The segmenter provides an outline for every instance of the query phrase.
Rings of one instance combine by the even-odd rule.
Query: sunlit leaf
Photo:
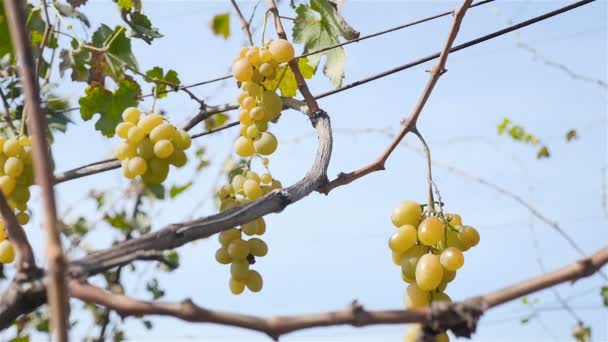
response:
[[[230,13],[221,13],[223,14],[218,14],[213,17],[210,24],[212,32],[216,35],[221,36],[225,39],[228,39],[230,35]]]
[[[180,186],[174,185],[171,187],[169,192],[170,196],[172,199],[178,196],[191,187],[193,183],[191,182],[189,182],[185,184]]]
[[[578,135],[577,130],[573,129],[570,129],[566,134],[566,141],[568,142],[572,142],[570,141],[574,140],[578,139]]]

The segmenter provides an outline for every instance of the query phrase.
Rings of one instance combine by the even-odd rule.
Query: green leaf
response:
[[[310,0],[310,5],[301,4],[296,10],[297,15],[293,29],[293,36],[294,42],[304,44],[304,53],[315,51],[338,44],[340,36],[347,40],[352,40],[359,37],[359,33],[350,26],[337,12],[336,8],[328,0]],[[320,63],[322,56],[326,57],[325,64],[323,69],[324,73],[331,81],[335,87],[341,86],[344,76],[344,66],[346,57],[344,47],[339,47],[321,53],[309,56],[310,65],[316,70]]]
[[[511,121],[510,120],[510,119],[505,117],[501,123],[497,126],[498,134],[499,135],[505,134],[504,133],[506,129],[509,125]]]
[[[154,278],[146,283],[146,290],[152,294],[154,300],[156,300],[164,296],[165,292],[162,288],[161,290],[158,280]]]
[[[106,66],[106,73],[112,76],[114,80],[119,80],[123,73],[124,66],[137,70],[138,68],[136,60],[131,50],[131,41],[126,35],[126,29],[122,26],[116,26],[114,30],[103,23],[94,33],[92,39],[92,45],[102,49],[105,51],[103,54],[105,58]]]
[[[161,200],[165,198],[165,189],[163,185],[159,184],[145,183],[145,191],[144,193],[148,196],[158,199],[162,199]]]
[[[179,268],[180,263],[180,259],[179,254],[175,251],[164,252],[164,258],[166,262],[164,262],[159,264],[161,269],[167,272],[169,272],[173,271],[178,268]]]
[[[82,118],[86,121],[90,120],[96,114],[100,114],[99,118],[94,127],[104,135],[110,137],[114,136],[114,131],[116,126],[122,119],[122,112],[128,107],[136,106],[139,102],[138,97],[141,93],[140,86],[133,79],[123,79],[118,84],[118,88],[114,93],[98,85],[91,85],[86,88],[86,96],[79,98],[80,111]]]
[[[74,81],[81,81],[86,82],[89,78],[89,69],[87,68],[87,64],[90,63],[91,57],[91,53],[87,50],[79,47],[73,50],[62,49],[59,55],[61,61],[59,64],[59,69],[60,75],[62,78],[67,70],[71,70],[71,79]]]
[[[205,120],[205,129],[209,131],[222,126],[226,123],[229,118],[228,114],[222,113],[218,113]]]
[[[121,8],[126,10],[130,10],[135,5],[133,1],[134,0],[118,0],[117,3],[117,5]]]
[[[221,36],[225,39],[228,39],[230,35],[230,12],[215,15],[212,19],[210,24],[212,32],[216,35]]]
[[[178,196],[191,187],[193,183],[191,182],[189,182],[181,186],[173,185],[170,189],[169,193],[170,195],[171,200],[172,199]]]
[[[139,38],[143,38],[147,41],[151,41],[156,38],[164,37],[157,28],[153,27],[151,22],[147,16],[139,12],[134,12],[130,14],[130,26],[133,31],[133,36]]]
[[[573,129],[570,129],[566,134],[566,142],[570,142],[573,140],[574,140],[578,139],[578,135],[577,130]]]
[[[30,340],[29,335],[26,335],[22,336],[17,336],[7,341],[10,342],[29,342]]]
[[[547,146],[543,146],[538,150],[537,155],[537,159],[548,158],[550,157],[550,153],[548,148]]]
[[[608,307],[608,286],[603,286],[600,291],[601,297],[602,295],[603,305]]]
[[[126,213],[124,211],[113,215],[105,214],[103,218],[105,222],[109,224],[113,227],[125,232],[132,230],[132,226],[130,222],[128,221]]]
[[[283,75],[282,78],[280,76],[278,80],[269,80],[264,82],[265,87],[268,89],[275,89],[277,86],[277,82],[281,81],[280,82],[278,88],[280,90],[283,97],[294,97],[298,91],[297,82],[293,73],[291,69],[287,64],[277,71],[278,75]],[[309,79],[313,77],[314,73],[314,69],[309,63],[308,59],[306,57],[298,59],[298,66],[302,75],[305,79]]]
[[[143,319],[142,322],[142,323],[147,330],[151,330],[153,327],[153,323],[151,321]]]
[[[60,3],[56,1],[51,4],[63,17],[74,18],[80,20],[86,27],[90,27],[90,23],[88,19],[85,14],[75,9],[71,6],[64,4]]]
[[[165,82],[171,83],[174,87],[180,86],[181,82],[176,71],[172,70],[168,70],[166,74],[163,75],[163,68],[157,66],[152,69],[146,72],[146,80],[152,82],[156,84],[156,90],[153,89],[153,93],[156,92],[158,99],[167,97],[167,89],[168,85]]]
[[[591,327],[587,326],[582,322],[578,322],[575,326],[573,330],[572,335],[575,339],[578,342],[586,342],[591,341],[591,336],[592,334]]]
[[[206,148],[204,147],[199,147],[195,152],[195,156],[198,160],[198,163],[196,168],[197,172],[201,170],[210,164],[206,156]]]
[[[0,57],[6,56],[7,54],[12,56],[13,54],[12,44],[8,27],[7,17],[5,13],[4,4],[4,0],[0,0]]]

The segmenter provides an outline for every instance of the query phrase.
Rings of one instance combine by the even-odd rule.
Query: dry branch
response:
[[[238,5],[235,0],[231,0],[231,3],[235,10],[239,18],[243,30],[246,35],[249,45],[254,46],[253,41],[249,23],[244,17]]]

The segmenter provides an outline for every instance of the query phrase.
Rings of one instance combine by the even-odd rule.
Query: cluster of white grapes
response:
[[[191,146],[191,138],[186,131],[177,128],[158,114],[150,114],[142,116],[141,110],[134,107],[128,107],[122,114],[123,121],[116,126],[115,131],[118,136],[124,139],[116,148],[114,152],[116,158],[122,161],[122,170],[125,177],[131,179],[140,176],[145,182],[159,184],[167,178],[170,164],[176,167],[183,167],[187,162],[187,157],[184,151]]]
[[[409,284],[405,292],[404,301],[406,308],[414,308],[427,306],[434,302],[444,301],[451,302],[450,297],[444,292],[448,284],[456,277],[456,272],[464,265],[464,257],[463,252],[477,245],[480,240],[479,232],[471,226],[463,226],[461,217],[457,214],[441,214],[430,210],[423,212],[423,208],[419,203],[412,201],[406,201],[400,203],[393,211],[391,219],[397,230],[389,239],[389,248],[391,249],[393,262],[401,267],[402,279]],[[420,333],[422,328],[420,324],[411,324],[405,336],[406,342],[415,341]],[[436,340],[442,342],[449,341],[449,337],[445,332],[436,336]]]
[[[0,138],[0,188],[6,198],[11,209],[16,210],[16,214],[17,220],[20,225],[24,225],[28,223],[30,219],[27,209],[27,203],[30,198],[30,193],[29,188],[34,182],[32,159],[32,149],[30,137],[22,135],[18,137],[9,139]],[[7,235],[4,228],[4,222],[0,219],[0,263],[6,264],[12,262],[15,256],[12,244],[8,239]]]
[[[269,161],[266,157],[275,152],[278,146],[277,138],[268,131],[268,125],[280,115],[283,105],[280,96],[276,94],[275,89],[267,89],[267,85],[274,81],[280,81],[279,69],[283,63],[291,61],[294,57],[294,48],[287,40],[279,39],[267,43],[262,47],[243,47],[232,65],[233,76],[240,84],[241,91],[238,96],[240,129],[240,135],[234,143],[235,154],[243,158],[251,158],[258,156],[267,172],[261,175],[251,170],[233,176],[229,184],[222,186],[218,192],[221,211],[258,199],[273,190],[282,188],[281,183],[272,177],[268,169]],[[215,259],[222,264],[230,264],[230,275],[229,288],[233,294],[241,294],[246,287],[253,292],[260,292],[263,286],[263,279],[259,272],[250,268],[257,258],[265,256],[268,252],[268,245],[258,237],[266,232],[265,220],[261,217],[239,227],[230,229],[219,234],[220,247],[216,252]],[[244,235],[252,238],[245,239]],[[250,159],[248,165],[252,165]]]

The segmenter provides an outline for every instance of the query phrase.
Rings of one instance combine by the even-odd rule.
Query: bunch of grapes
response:
[[[230,290],[234,294],[241,294],[246,287],[253,292],[259,292],[263,286],[263,280],[261,275],[258,271],[250,269],[250,265],[256,263],[256,257],[264,257],[268,252],[268,245],[260,238],[254,236],[262,236],[266,230],[266,222],[260,217],[237,228],[233,228],[219,233],[220,248],[216,251],[215,258],[221,264],[230,264],[231,277],[229,283]],[[266,173],[259,176],[256,172],[248,171],[243,174],[235,175],[230,183],[221,187],[218,193],[220,200],[220,212],[228,209],[257,199],[273,190],[283,188],[278,180],[273,179],[270,173]],[[246,240],[245,236],[250,237]]]
[[[464,252],[477,245],[480,239],[478,231],[470,226],[463,226],[461,217],[457,214],[448,214],[438,213],[431,209],[424,211],[421,205],[413,201],[406,201],[399,204],[392,213],[391,219],[397,230],[389,239],[389,247],[392,252],[393,262],[401,267],[402,278],[405,282],[410,284],[405,291],[404,301],[406,308],[415,308],[429,305],[433,302],[444,301],[451,302],[450,297],[444,292],[448,284],[456,277],[456,273],[464,264]],[[414,324],[410,326],[406,335],[406,341],[415,341],[421,330],[421,325]],[[436,336],[437,341],[449,341],[447,334],[443,333]]]
[[[160,184],[167,178],[170,165],[180,168],[187,164],[187,157],[184,151],[191,146],[191,138],[186,131],[177,128],[168,122],[160,114],[149,114],[142,117],[141,111],[134,107],[128,107],[122,114],[123,121],[116,126],[115,132],[119,137],[125,139],[116,148],[114,152],[116,158],[122,161],[122,169],[124,177],[132,179],[140,175],[142,180],[149,183]]]
[[[232,177],[229,183],[218,190],[221,211],[258,199],[273,190],[282,188],[281,183],[272,177],[268,169],[269,161],[266,157],[275,152],[278,146],[277,138],[268,131],[268,125],[277,119],[283,107],[281,97],[276,94],[276,86],[281,80],[282,74],[278,72],[283,64],[294,59],[294,48],[287,40],[279,39],[269,42],[261,47],[243,47],[232,65],[233,76],[240,84],[241,91],[238,96],[239,109],[240,133],[234,144],[235,153],[242,158],[249,158],[247,165],[251,165],[251,159],[255,156],[260,157],[267,172],[259,176],[256,172],[249,170]],[[215,258],[220,264],[231,264],[229,287],[234,295],[242,294],[246,286],[251,292],[260,292],[263,286],[263,279],[259,272],[250,268],[256,261],[256,257],[263,257],[268,253],[268,247],[264,241],[258,237],[244,238],[244,236],[262,236],[266,230],[265,220],[261,217],[236,228],[232,228],[219,234],[220,247],[216,252]]]
[[[16,210],[16,214],[17,220],[20,225],[24,225],[28,223],[30,219],[27,209],[27,203],[30,198],[30,193],[29,188],[34,182],[32,159],[32,149],[30,137],[22,135],[18,137],[9,139],[0,138],[0,189],[6,198],[11,209]],[[0,219],[0,263],[11,263],[14,259],[14,253],[12,244],[7,238],[4,228],[4,222]]]

